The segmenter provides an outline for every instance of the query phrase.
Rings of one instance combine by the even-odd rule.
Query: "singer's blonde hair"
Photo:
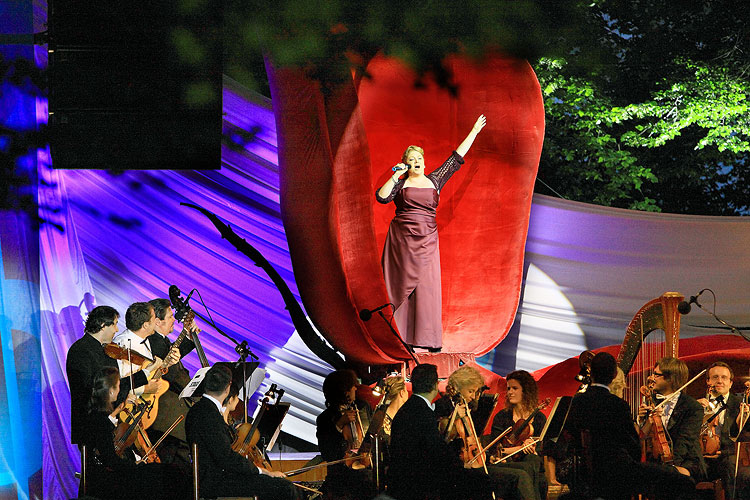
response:
[[[405,151],[403,155],[402,156],[402,162],[405,164],[411,151],[415,151],[419,152],[422,156],[424,156],[424,152],[423,148],[420,147],[415,145],[410,145]]]

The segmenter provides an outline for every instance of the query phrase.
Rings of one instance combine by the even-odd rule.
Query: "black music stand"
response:
[[[276,441],[280,432],[282,422],[288,412],[291,404],[287,402],[277,402],[276,404],[267,406],[265,411],[259,421],[257,426],[260,436],[259,442],[257,446],[263,452],[272,448]]]
[[[546,442],[557,443],[558,440],[567,420],[573,397],[571,396],[562,396],[557,398],[550,413],[549,417],[546,422],[540,437]]]

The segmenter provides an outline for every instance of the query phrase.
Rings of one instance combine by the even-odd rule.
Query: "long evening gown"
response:
[[[383,198],[376,192],[377,201],[384,204],[394,200],[397,210],[391,222],[385,243],[382,260],[385,282],[390,300],[395,306],[395,321],[404,341],[412,346],[438,349],[442,347],[442,331],[441,316],[442,306],[439,243],[435,216],[441,189],[452,175],[465,161],[455,150],[439,168],[427,175],[435,187],[431,188],[404,187],[405,179],[398,181],[387,198]]]

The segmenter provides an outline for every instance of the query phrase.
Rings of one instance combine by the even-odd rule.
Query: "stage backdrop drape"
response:
[[[477,138],[462,167],[441,191],[437,217],[441,256],[443,348],[444,353],[468,353],[469,358],[489,351],[503,339],[512,323],[518,303],[531,198],[543,140],[544,112],[540,86],[528,62],[493,54],[475,63],[459,56],[447,60],[458,92],[454,94],[425,77],[424,87],[416,87],[417,75],[397,60],[378,55],[366,64],[366,78],[355,74],[351,81],[322,85],[298,69],[280,68],[267,64],[276,120],[280,131],[282,214],[298,285],[309,314],[347,358],[362,363],[386,363],[409,358],[380,317],[365,323],[357,317],[358,310],[375,308],[389,302],[380,265],[385,235],[394,212],[393,204],[375,206],[374,193],[392,174],[391,167],[400,161],[403,152],[409,144],[423,145],[428,173],[439,166],[462,141],[480,114],[487,115],[487,126]]]

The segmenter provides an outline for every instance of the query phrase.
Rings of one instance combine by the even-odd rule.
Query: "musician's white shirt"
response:
[[[140,337],[131,331],[126,329],[122,332],[120,332],[113,338],[113,342],[123,347],[138,353],[150,359],[153,359],[153,355],[150,350],[148,341]],[[137,364],[132,364],[125,360],[118,360],[118,365],[121,379],[129,376],[131,372],[137,371],[141,366]],[[134,392],[137,395],[141,395],[144,390],[144,386],[135,389]]]

